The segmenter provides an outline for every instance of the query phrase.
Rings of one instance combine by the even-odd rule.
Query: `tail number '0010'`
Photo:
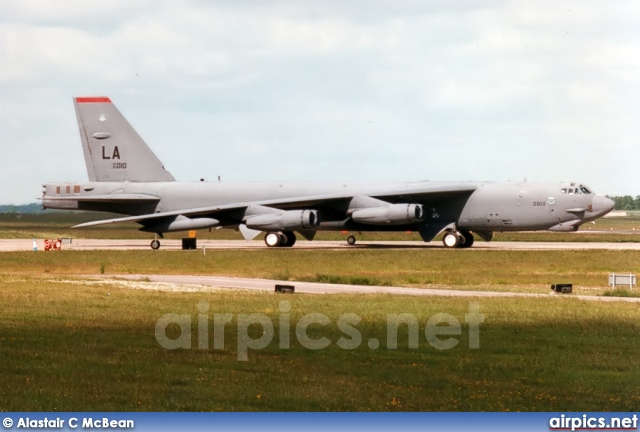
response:
[[[533,204],[533,206],[545,206],[548,204],[544,201],[534,201]]]
[[[125,163],[115,162],[112,164],[112,168],[115,169],[125,169],[127,168],[127,164]]]

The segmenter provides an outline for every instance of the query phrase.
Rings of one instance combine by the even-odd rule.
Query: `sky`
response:
[[[108,96],[178,180],[269,181],[418,181],[577,181],[607,195],[640,195],[640,181],[635,169],[640,161],[640,3],[633,1],[444,1],[322,0],[172,1],[0,0],[0,204],[37,202],[44,182],[88,180],[72,100],[73,96]]]

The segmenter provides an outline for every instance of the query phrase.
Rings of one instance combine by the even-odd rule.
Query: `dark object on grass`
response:
[[[558,293],[564,293],[562,294],[572,293],[572,284],[552,284],[550,289]]]
[[[195,238],[183,238],[182,241],[182,250],[195,250],[197,247],[197,239]]]
[[[275,292],[293,294],[296,288],[292,285],[275,284]]]

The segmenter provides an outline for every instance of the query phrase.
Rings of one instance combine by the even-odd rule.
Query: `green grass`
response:
[[[361,285],[376,286],[391,286],[391,282],[387,280],[383,280],[375,277],[344,276],[328,274],[318,274],[314,276],[303,276],[298,280],[309,282],[313,282],[337,284]],[[290,275],[287,280],[293,280]]]
[[[547,292],[552,283],[573,283],[575,291],[581,293],[600,293],[607,289],[608,277],[610,272],[640,273],[640,251],[590,250],[512,251],[487,250],[403,249],[386,250],[376,249],[312,250],[266,249],[250,250],[224,250],[208,251],[205,257],[200,251],[118,251],[7,252],[2,254],[0,273],[12,273],[32,276],[62,274],[176,274],[213,275],[262,278],[283,280],[422,287],[449,287],[469,289]]]
[[[603,294],[604,296],[617,297],[640,297],[640,292],[636,291],[629,290],[628,288],[617,288],[604,292]]]
[[[0,407],[9,411],[205,411],[214,410],[237,411],[397,411],[506,411],[636,411],[640,405],[640,347],[637,304],[584,302],[569,298],[527,299],[480,299],[479,305],[485,321],[480,326],[480,349],[470,349],[465,315],[470,307],[467,299],[347,295],[334,296],[257,294],[232,291],[208,293],[173,293],[123,289],[107,285],[88,286],[15,276],[4,277],[0,290]],[[238,362],[236,325],[226,326],[225,350],[197,349],[197,303],[207,301],[211,341],[214,313],[248,314],[263,313],[271,319],[279,336],[279,303],[284,299],[291,303],[291,349],[279,349],[278,336],[264,349],[249,352],[249,361]],[[189,314],[192,318],[192,349],[164,350],[154,337],[155,322],[166,313]],[[456,348],[440,351],[428,344],[424,335],[425,322],[437,313],[450,313],[463,324]],[[400,331],[399,349],[386,349],[386,315],[394,312],[415,314],[421,327],[418,349],[408,349],[405,331]],[[326,349],[313,350],[302,347],[295,335],[295,324],[308,313],[323,313],[331,319],[331,325],[310,327],[310,337],[326,337],[333,342]],[[335,325],[340,315],[353,312],[363,319],[356,327],[363,337],[363,343],[355,350],[338,349],[335,341],[346,335]],[[369,349],[366,341],[374,337],[380,340],[381,349]],[[260,326],[251,326],[252,337],[260,334]]]
[[[480,327],[480,349],[470,349],[466,318],[470,299],[373,295],[294,295],[233,291],[174,293],[127,289],[108,283],[92,284],[64,282],[84,274],[206,274],[345,283],[549,293],[550,283],[574,283],[574,293],[606,293],[609,272],[639,273],[640,251],[489,251],[426,249],[404,250],[262,250],[190,251],[116,251],[9,252],[0,254],[0,410],[13,411],[409,411],[637,411],[640,406],[640,316],[637,303],[580,301],[567,295],[528,299],[477,299],[485,321]],[[238,314],[264,313],[275,324],[276,339],[263,350],[250,351],[248,362],[237,361],[238,337],[235,324]],[[190,314],[193,332],[191,349],[166,350],[155,340],[154,331],[157,320],[167,313]],[[427,342],[424,333],[426,321],[438,313],[452,314],[463,325],[458,345],[450,350],[438,351]],[[387,314],[413,313],[420,323],[419,348],[410,350],[405,330],[400,332],[399,349],[387,349]],[[310,337],[327,337],[332,343],[324,350],[304,349],[295,336],[295,323],[311,312],[329,316],[331,324],[310,326]],[[362,320],[356,326],[364,342],[355,350],[340,350],[335,342],[346,335],[335,323],[345,313],[357,314]],[[225,330],[225,350],[212,350],[213,314],[234,313],[234,321]],[[278,348],[280,301],[291,302],[290,350]],[[210,349],[198,349],[197,330],[198,302],[208,302]],[[380,348],[373,350],[366,345],[370,337],[380,340]],[[261,327],[254,325],[249,328],[252,338],[261,335]],[[137,231],[117,230],[102,234],[108,237],[115,233]],[[56,227],[44,227],[41,231],[58,232]],[[168,330],[176,337],[175,325]]]

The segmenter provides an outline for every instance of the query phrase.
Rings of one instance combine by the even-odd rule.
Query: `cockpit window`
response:
[[[562,188],[561,191],[562,194],[586,194],[588,195],[593,193],[586,187],[582,185],[577,186],[579,187],[572,188],[574,187],[568,188]]]

